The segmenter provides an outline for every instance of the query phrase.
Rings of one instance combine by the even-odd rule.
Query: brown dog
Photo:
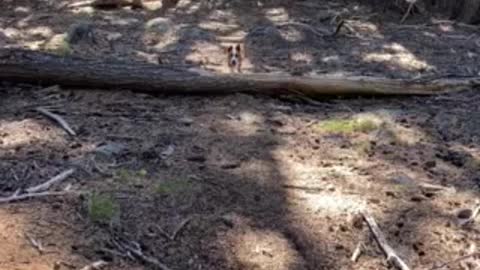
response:
[[[241,73],[242,58],[241,49],[240,45],[238,44],[235,46],[229,46],[227,49],[227,55],[228,65],[230,69],[230,72],[233,73],[236,71],[237,73]]]

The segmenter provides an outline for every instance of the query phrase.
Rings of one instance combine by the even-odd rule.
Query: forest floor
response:
[[[456,94],[427,97],[379,98],[327,98],[311,104],[291,97],[277,98],[239,94],[226,96],[155,96],[127,91],[108,91],[11,84],[4,82],[0,87],[0,195],[6,198],[16,191],[37,185],[68,169],[76,170],[59,188],[90,192],[90,195],[67,195],[0,204],[0,269],[13,270],[79,269],[100,259],[107,262],[105,269],[155,269],[154,264],[160,262],[173,269],[387,269],[388,265],[366,226],[358,221],[358,212],[367,210],[372,213],[390,244],[413,269],[426,269],[479,250],[480,225],[459,226],[457,218],[459,210],[476,207],[480,185],[480,94],[471,88]],[[158,1],[145,1],[145,9],[120,8],[105,10],[94,9],[85,1],[3,0],[0,4],[0,47],[21,47],[89,58],[171,65],[182,64],[194,65],[216,72],[226,72],[225,45],[241,43],[245,51],[244,72],[289,72],[297,74],[316,74],[378,76],[397,78],[476,76],[480,75],[480,36],[477,28],[442,20],[427,20],[415,14],[401,25],[402,12],[356,3],[352,1],[181,1],[173,8],[160,12]],[[35,111],[35,107],[43,107],[62,116],[78,134],[72,137],[56,124]],[[94,42],[84,41],[74,44],[65,42],[65,35],[81,25],[92,27]],[[479,258],[473,256],[441,269],[478,269]],[[345,20],[345,25],[335,37],[320,34],[334,31],[339,17]],[[355,263],[349,259],[359,243],[363,243],[363,252]],[[125,243],[141,251],[150,261],[128,252]]]

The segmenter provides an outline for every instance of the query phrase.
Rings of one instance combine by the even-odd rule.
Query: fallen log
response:
[[[114,62],[90,60],[73,57],[62,57],[41,52],[18,49],[0,49],[0,80],[7,81],[45,85],[58,85],[72,87],[109,89],[126,89],[145,92],[153,92],[163,94],[229,94],[238,92],[274,95],[289,93],[294,93],[308,96],[335,95],[429,95],[455,91],[480,85],[480,78],[446,79],[440,79],[429,81],[410,81],[379,78],[355,77],[344,78],[295,76],[284,74],[216,74],[192,68],[135,63]]]

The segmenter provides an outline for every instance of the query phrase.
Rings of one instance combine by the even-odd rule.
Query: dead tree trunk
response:
[[[480,84],[478,79],[460,80],[449,79],[424,82],[415,82],[374,78],[337,78],[315,77],[302,77],[280,74],[228,75],[199,72],[191,69],[147,64],[108,63],[77,58],[66,58],[39,52],[22,50],[2,49],[0,53],[0,80],[35,84],[48,85],[56,84],[64,86],[88,88],[119,89],[127,89],[145,92],[151,92],[167,94],[228,94],[237,92],[256,93],[275,95],[287,93],[295,93],[309,96],[328,95],[431,95],[465,88]]]

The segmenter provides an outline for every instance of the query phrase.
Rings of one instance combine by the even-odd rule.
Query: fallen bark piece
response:
[[[388,262],[398,269],[403,270],[410,270],[409,266],[397,255],[395,251],[388,243],[382,231],[381,231],[372,215],[365,210],[362,214],[364,219],[367,223],[376,241],[387,258]]]
[[[40,108],[36,108],[36,111],[44,115],[58,123],[68,134],[72,136],[76,136],[76,134],[75,132],[62,117],[49,111],[44,108],[38,107]]]
[[[62,86],[91,88],[114,89],[125,89],[166,94],[229,94],[241,92],[246,93],[264,94],[277,96],[287,94],[300,94],[311,97],[325,95],[432,95],[461,90],[480,85],[480,78],[449,78],[426,81],[417,81],[395,80],[384,78],[350,77],[293,76],[286,74],[217,74],[206,72],[199,72],[185,67],[181,67],[147,64],[135,64],[119,62],[104,62],[71,57],[55,56],[57,55],[19,49],[0,49],[0,80],[15,82],[30,83],[48,85],[57,84]]]

